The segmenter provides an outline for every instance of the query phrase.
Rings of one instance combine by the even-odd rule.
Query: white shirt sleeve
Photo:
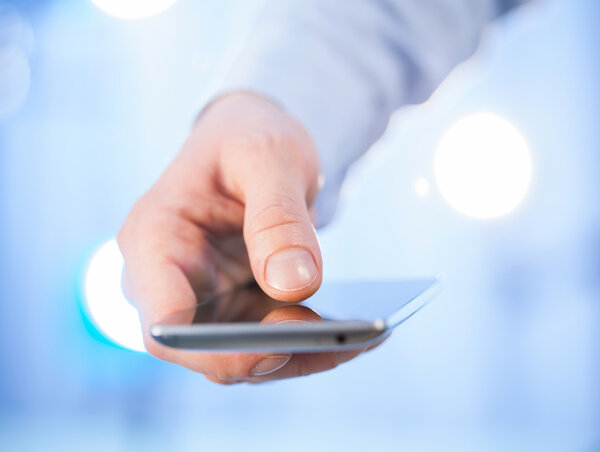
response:
[[[334,214],[340,188],[349,166],[381,136],[392,113],[402,105],[423,102],[456,65],[471,56],[477,47],[482,30],[488,22],[519,2],[495,0],[275,0],[268,5],[240,59],[234,66],[221,91],[246,90],[257,92],[274,100],[300,121],[312,136],[319,153],[324,184],[315,202],[318,226],[326,224]]]

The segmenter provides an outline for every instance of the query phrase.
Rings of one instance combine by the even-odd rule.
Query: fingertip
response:
[[[321,284],[322,276],[320,255],[317,259],[312,252],[306,248],[302,247],[290,247],[276,252],[267,257],[264,268],[264,272],[263,289],[272,297],[282,301],[300,301],[314,294]]]
[[[207,375],[205,375],[205,378],[211,382],[226,386],[247,382],[247,380],[243,379],[222,379],[215,377]]]
[[[290,360],[292,356],[291,354],[281,354],[277,355],[271,355],[266,357],[261,360],[252,368],[250,373],[251,377],[255,377],[264,376],[275,372],[284,367]]]
[[[289,306],[285,306],[274,310],[265,316],[262,322],[265,323],[305,323],[309,322],[322,321],[322,318],[314,311],[306,306],[295,304],[290,304]]]

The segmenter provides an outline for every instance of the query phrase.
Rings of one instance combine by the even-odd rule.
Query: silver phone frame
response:
[[[336,321],[269,324],[253,322],[219,323],[171,325],[154,324],[150,328],[150,334],[157,342],[173,348],[202,351],[261,352],[321,352],[354,349],[369,346],[385,338],[396,327],[408,319],[426,305],[440,291],[440,280],[436,278],[430,286],[385,319],[381,318],[373,321]]]

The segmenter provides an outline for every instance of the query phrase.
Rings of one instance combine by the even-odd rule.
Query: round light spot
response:
[[[174,4],[177,0],[91,0],[94,5],[109,15],[122,19],[144,19],[162,13]]]
[[[467,216],[480,219],[496,218],[510,213],[520,204],[527,192],[531,181],[532,163],[529,148],[524,138],[514,125],[499,116],[487,113],[477,113],[465,117],[452,124],[444,133],[436,148],[434,160],[434,170],[436,183],[441,194],[447,203],[457,211]]]
[[[140,321],[136,309],[128,303],[122,291],[121,280],[124,262],[115,240],[114,239],[107,242],[98,249],[90,260],[85,275],[84,292],[86,307],[91,321],[104,336],[111,341],[125,348],[136,351],[145,351]]]
[[[416,179],[414,186],[415,191],[417,195],[423,197],[427,195],[429,193],[430,189],[430,182],[424,177],[420,177]]]

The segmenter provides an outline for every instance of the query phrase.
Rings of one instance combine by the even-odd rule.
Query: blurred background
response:
[[[192,121],[242,47],[264,2],[256,0],[157,0],[149,1],[1,0],[0,9],[0,449],[5,450],[382,450],[523,450],[591,451],[600,449],[600,95],[600,3],[594,0],[558,0],[541,2],[516,10],[490,27],[475,57],[455,70],[426,103],[396,112],[384,137],[352,168],[335,221],[320,232],[326,279],[405,277],[442,274],[447,278],[442,295],[394,333],[381,348],[325,374],[260,386],[220,387],[191,372],[157,360],[141,351],[134,310],[123,302],[119,287],[120,257],[111,241],[134,201],[152,184],[181,146]],[[475,177],[482,185],[476,195],[462,188]],[[472,159],[478,149],[486,158]],[[500,172],[502,185],[492,175]]]

